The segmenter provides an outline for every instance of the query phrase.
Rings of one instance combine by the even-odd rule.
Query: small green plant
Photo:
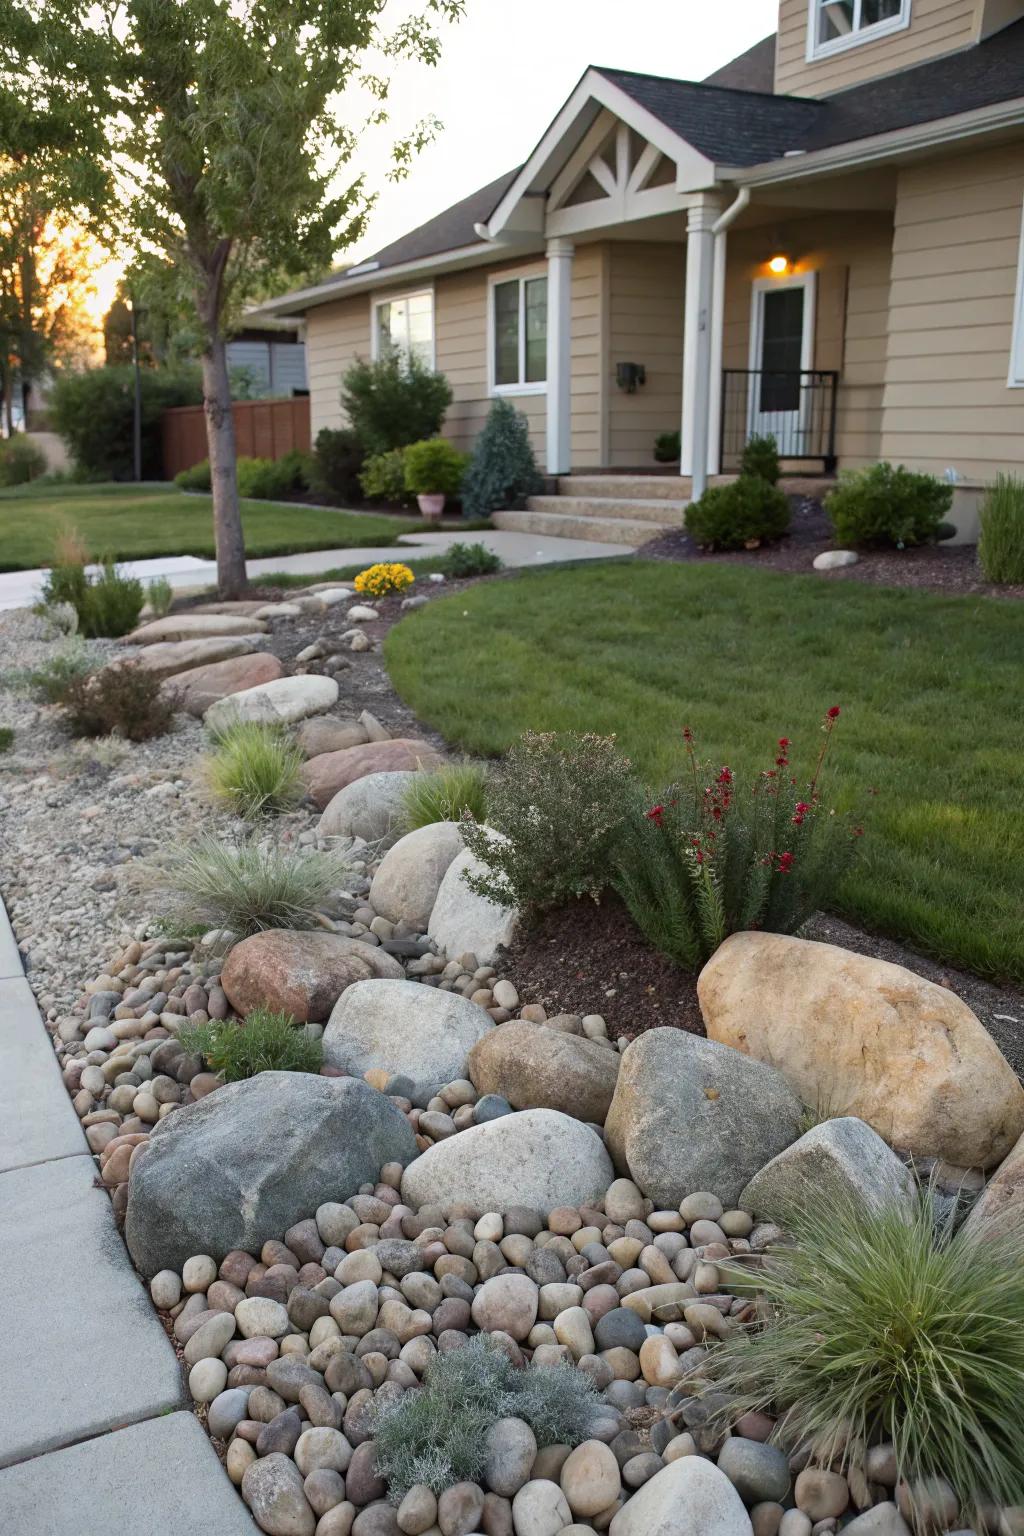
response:
[[[469,519],[487,518],[495,511],[522,506],[527,498],[541,489],[542,481],[530,441],[528,419],[508,401],[500,398],[493,402],[485,425],[478,437],[462,486],[463,513]]]
[[[367,456],[357,434],[352,428],[336,429],[323,428],[316,437],[310,470],[310,488],[317,494],[335,499],[342,505],[359,504],[364,497],[359,477]]]
[[[778,482],[780,470],[776,437],[769,435],[752,435],[746,442],[741,456],[740,467],[740,476],[755,476],[774,486]]]
[[[79,611],[79,623],[81,631],[87,637],[115,638],[127,634],[137,626],[146,599],[141,581],[125,576],[111,559],[106,559],[103,563],[98,574],[87,585],[83,607]]]
[[[862,1201],[808,1205],[787,1215],[795,1244],[774,1250],[771,1265],[756,1272],[769,1316],[750,1333],[716,1346],[711,1358],[718,1384],[734,1396],[734,1409],[764,1408],[783,1413],[787,1442],[809,1448],[815,1462],[842,1470],[863,1466],[865,1449],[881,1440],[894,1445],[898,1474],[912,1488],[924,1480],[940,1477],[953,1487],[959,1506],[959,1523],[986,1530],[990,1507],[1019,1505],[1024,1484],[1024,1445],[1019,1434],[1019,1405],[1024,1395],[1024,1242],[1019,1234],[977,1242],[951,1218],[936,1226],[931,1199],[923,1192],[916,1213],[892,1206],[879,1210]]]
[[[167,577],[160,577],[150,580],[147,586],[146,600],[151,611],[157,618],[166,616],[170,610],[174,597],[174,590]]]
[[[209,458],[202,460],[192,467],[179,471],[174,478],[174,483],[181,489],[197,492],[211,492],[211,471]]]
[[[229,844],[207,834],[192,843],[171,849],[164,859],[149,866],[143,878],[159,903],[161,927],[175,933],[219,930],[241,937],[272,928],[306,930],[320,927],[319,913],[331,894],[346,879],[347,867],[337,856],[295,848],[268,846],[250,838]]]
[[[91,675],[96,666],[79,638],[73,636],[55,654],[37,667],[15,672],[10,679],[14,686],[23,687],[38,702],[53,704],[62,703],[72,682]]]
[[[0,440],[0,486],[10,487],[28,483],[46,473],[46,459],[39,447],[22,434]]]
[[[659,463],[679,463],[681,455],[681,434],[679,430],[660,433],[655,439],[654,450],[654,460]]]
[[[376,456],[438,435],[453,392],[444,374],[433,371],[413,354],[406,356],[390,348],[377,362],[358,359],[344,374],[341,396],[342,407],[366,454]]]
[[[14,732],[13,728],[7,727],[0,727],[0,755],[10,751],[14,742]]]
[[[910,471],[883,461],[862,470],[847,472],[828,496],[824,505],[839,543],[866,546],[888,546],[900,549],[934,541],[939,537],[941,526],[952,505],[953,487],[931,475]]]
[[[438,437],[411,444],[405,449],[404,458],[405,489],[412,495],[443,495],[453,497],[458,495],[468,463],[468,456],[458,450],[448,440]]]
[[[212,1071],[223,1075],[226,1082],[239,1081],[265,1071],[319,1073],[323,1058],[322,1043],[296,1025],[292,1016],[264,1008],[256,1008],[243,1020],[212,1020],[204,1024],[189,1026],[180,1030],[179,1039],[186,1051],[199,1053]]]
[[[787,532],[791,519],[790,502],[783,492],[763,478],[747,474],[727,485],[708,489],[700,499],[686,507],[685,526],[698,545],[706,550],[726,550],[751,549],[778,538]]]
[[[684,728],[689,780],[666,788],[654,806],[637,801],[623,825],[613,853],[614,885],[640,931],[659,949],[687,970],[697,970],[730,933],[755,929],[788,934],[796,932],[828,899],[855,857],[862,829],[823,804],[822,777],[840,708],[828,710],[822,723],[823,738],[810,779],[801,785],[790,771],[790,739],[778,738],[774,766],[761,772],[751,784],[741,783],[727,766],[716,772],[697,761],[692,730]]]
[[[382,454],[372,456],[366,460],[359,478],[365,496],[371,500],[379,500],[391,505],[407,505],[411,499],[405,485],[405,449],[394,449]]]
[[[176,710],[174,692],[163,687],[161,680],[132,662],[124,662],[89,675],[79,675],[68,682],[58,702],[70,733],[77,737],[102,737],[114,734],[131,741],[139,742],[168,733]]]
[[[425,1371],[423,1390],[409,1393],[375,1413],[374,1445],[378,1470],[387,1482],[390,1500],[397,1504],[413,1485],[424,1484],[439,1494],[459,1481],[479,1481],[486,1461],[486,1437],[493,1424],[503,1417],[520,1417],[531,1425],[540,1448],[552,1444],[577,1445],[588,1435],[600,1397],[590,1380],[571,1366],[514,1368],[504,1351],[486,1335],[477,1335],[463,1348],[435,1355]]]
[[[488,787],[488,826],[465,821],[462,832],[467,846],[486,867],[486,874],[465,876],[471,889],[496,901],[530,911],[541,911],[586,894],[596,898],[612,876],[610,857],[616,833],[628,811],[634,781],[630,762],[618,752],[614,738],[570,733],[525,734],[509,751],[503,767]]]
[[[283,727],[263,722],[241,721],[229,727],[218,736],[215,749],[205,763],[207,780],[214,799],[244,818],[250,819],[292,808],[302,796],[302,787],[299,772],[304,760],[303,752]]]
[[[464,579],[496,573],[504,567],[500,557],[480,542],[470,544],[456,542],[449,546],[441,562],[442,573],[452,579]]]
[[[482,765],[468,762],[448,764],[434,771],[415,773],[404,795],[405,827],[410,831],[438,822],[460,821],[468,815],[478,822],[486,821],[488,773]]]
[[[237,461],[238,492],[242,498],[259,499],[276,499],[294,488],[294,471],[283,460],[277,461],[267,458],[241,456]]]
[[[1024,479],[1008,474],[998,474],[994,484],[988,488],[980,509],[980,529],[978,556],[986,578],[995,584],[1024,584]]]

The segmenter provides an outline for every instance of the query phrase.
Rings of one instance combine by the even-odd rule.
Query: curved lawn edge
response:
[[[990,979],[1024,983],[1024,939],[1017,916],[1024,833],[1019,815],[1019,729],[1011,706],[1024,662],[1024,634],[1013,606],[982,597],[953,597],[725,566],[631,560],[520,572],[433,602],[391,630],[384,649],[392,681],[405,702],[452,746],[480,755],[499,755],[526,729],[612,732],[653,785],[662,786],[683,772],[680,729],[692,725],[704,757],[752,773],[770,761],[777,736],[790,736],[798,772],[816,752],[818,722],[825,707],[839,703],[844,714],[835,745],[836,794],[841,804],[863,796],[866,828],[862,860],[841,890],[836,911],[865,926]]]

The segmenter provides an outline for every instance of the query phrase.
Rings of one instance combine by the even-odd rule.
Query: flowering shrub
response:
[[[714,772],[698,762],[693,734],[688,727],[682,731],[688,767],[688,780],[668,788],[655,804],[636,802],[615,844],[613,883],[635,922],[652,944],[688,969],[697,969],[731,932],[754,929],[793,934],[830,895],[853,858],[862,829],[824,806],[820,783],[840,709],[836,705],[823,716],[821,743],[810,779],[801,783],[790,770],[790,739],[778,738],[773,766],[762,771],[751,784],[740,784],[728,766]]]
[[[414,582],[414,574],[407,565],[396,562],[378,562],[359,573],[354,580],[355,589],[362,595],[380,598],[392,593],[401,592]]]
[[[630,762],[617,751],[614,737],[568,733],[525,734],[510,750],[502,771],[488,788],[488,827],[469,820],[462,823],[465,844],[487,869],[485,875],[465,875],[471,889],[498,902],[536,913],[585,894],[596,898],[611,878],[611,847],[629,807],[635,787]]]

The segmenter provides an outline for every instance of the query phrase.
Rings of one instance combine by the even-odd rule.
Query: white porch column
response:
[[[693,499],[703,494],[707,482],[708,438],[711,415],[711,371],[713,347],[715,238],[713,226],[722,208],[722,198],[714,194],[702,194],[687,210],[687,229],[681,443],[681,474],[693,476]]]
[[[571,469],[571,291],[574,244],[564,238],[551,238],[547,244],[548,292],[546,466],[548,475],[568,474]]]
[[[708,426],[707,473],[711,476],[721,473],[721,434],[723,403],[723,380],[722,376],[727,244],[727,233],[724,229],[715,235],[714,248],[710,375],[710,402]]]

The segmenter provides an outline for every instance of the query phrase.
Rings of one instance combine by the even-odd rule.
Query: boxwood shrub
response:
[[[942,525],[952,505],[953,487],[929,474],[915,472],[882,461],[865,469],[846,473],[826,499],[825,508],[832,521],[837,541],[844,544],[901,548],[934,541],[943,535]]]
[[[707,550],[734,550],[756,547],[762,543],[777,539],[787,532],[791,519],[790,503],[786,495],[775,486],[759,476],[743,474],[731,484],[707,490],[701,498],[687,507],[685,515],[686,528],[698,545]]]

